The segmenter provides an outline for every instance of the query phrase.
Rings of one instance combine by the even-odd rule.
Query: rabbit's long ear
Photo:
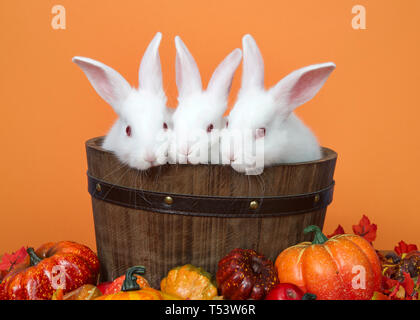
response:
[[[299,69],[291,73],[283,79],[269,91],[279,103],[282,112],[290,113],[296,108],[310,100],[315,96],[324,84],[331,73],[336,68],[335,64],[330,62],[331,63],[316,64]]]
[[[200,73],[196,63],[193,57],[179,36],[175,36],[176,56],[176,80],[179,96],[182,97],[202,90],[202,85]]]
[[[221,98],[227,100],[230,90],[233,79],[234,74],[239,65],[242,58],[242,53],[240,49],[236,49],[228,55],[218,66],[214,72],[208,84],[207,91],[210,92],[216,96]]]
[[[130,92],[131,88],[129,84],[118,72],[102,63],[89,58],[75,56],[72,60],[75,63],[81,68],[96,91],[106,102],[112,106],[117,113],[119,113],[121,108],[122,102],[126,99]]]
[[[245,89],[264,88],[264,64],[262,56],[260,51],[255,41],[251,35],[248,34],[243,37],[242,41],[243,49],[243,63],[242,84],[242,88]]]
[[[154,37],[147,48],[145,52],[140,65],[139,74],[139,88],[147,90],[156,93],[163,92],[162,75],[161,64],[159,52],[159,47],[162,37],[162,35],[159,31]]]

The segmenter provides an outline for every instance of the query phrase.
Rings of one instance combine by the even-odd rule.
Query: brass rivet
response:
[[[253,209],[254,210],[258,208],[258,202],[256,201],[251,201],[249,205],[250,209]]]
[[[101,192],[101,186],[98,182],[96,185],[96,190],[99,192]]]
[[[167,196],[164,198],[164,202],[169,205],[171,205],[173,202],[173,198],[169,196]]]
[[[320,195],[318,194],[316,195],[315,196],[314,201],[317,202],[320,200]]]

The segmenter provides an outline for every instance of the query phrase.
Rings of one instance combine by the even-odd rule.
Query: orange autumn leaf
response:
[[[390,300],[390,298],[386,295],[380,292],[376,291],[375,291],[372,297],[372,300]]]

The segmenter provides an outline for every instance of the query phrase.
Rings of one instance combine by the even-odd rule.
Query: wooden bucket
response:
[[[267,167],[260,176],[248,176],[235,172],[230,166],[214,165],[167,165],[153,168],[142,172],[121,164],[113,154],[101,148],[102,137],[87,140],[86,145],[88,168],[88,188],[91,195],[98,255],[101,263],[101,281],[108,281],[123,274],[129,266],[144,265],[146,269],[146,277],[151,285],[158,288],[160,281],[172,267],[189,263],[201,267],[215,275],[218,261],[231,250],[238,247],[255,249],[274,261],[278,254],[287,247],[308,239],[312,236],[303,234],[303,229],[309,225],[318,225],[322,229],[327,207],[332,201],[334,182],[333,177],[337,156],[333,150],[323,147],[323,158],[317,161]]]

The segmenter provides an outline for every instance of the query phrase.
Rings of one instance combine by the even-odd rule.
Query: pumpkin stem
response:
[[[122,286],[121,291],[131,291],[140,290],[141,288],[137,282],[137,278],[136,275],[143,275],[145,272],[145,267],[143,266],[134,266],[130,268],[129,268],[126,273],[125,275],[125,279]]]
[[[316,298],[317,298],[315,294],[309,293],[305,293],[303,297],[302,296],[302,300],[316,300]]]
[[[26,250],[30,258],[30,265],[33,266],[37,265],[38,263],[42,261],[42,260],[43,259],[36,255],[35,250],[32,248],[30,247]]]
[[[314,238],[312,242],[312,244],[322,244],[329,240],[328,239],[322,232],[322,231],[318,226],[314,225],[310,225],[304,229],[304,233],[306,234],[312,232],[314,232],[315,233]]]

